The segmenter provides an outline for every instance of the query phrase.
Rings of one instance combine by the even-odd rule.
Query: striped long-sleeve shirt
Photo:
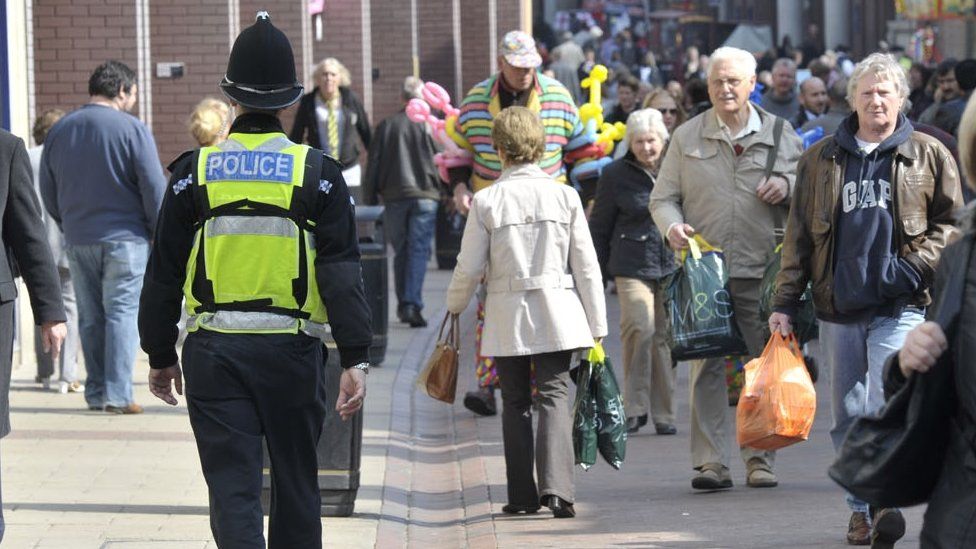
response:
[[[556,80],[537,73],[534,86],[530,93],[526,107],[540,114],[546,133],[546,151],[538,165],[547,173],[565,183],[567,170],[563,162],[563,154],[590,145],[593,141],[585,136],[578,112],[571,95],[561,83]],[[491,184],[501,173],[501,163],[491,140],[491,131],[494,117],[501,111],[499,96],[499,75],[495,74],[472,88],[462,102],[457,123],[458,133],[473,147],[474,157],[472,188],[477,191]]]

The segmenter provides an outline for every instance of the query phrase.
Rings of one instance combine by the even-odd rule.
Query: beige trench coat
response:
[[[714,109],[710,109],[675,129],[650,198],[649,211],[666,241],[668,228],[675,223],[688,223],[711,245],[722,248],[730,277],[761,279],[775,247],[774,230],[778,208],[781,228],[785,223],[789,203],[786,199],[781,206],[773,206],[759,199],[755,191],[763,180],[768,155],[773,147],[773,115],[754,105],[762,123],[761,130],[737,141],[743,148],[742,153],[736,157],[731,139],[720,126]],[[802,141],[787,122],[783,130],[779,151],[772,172],[787,179],[791,197],[796,178],[796,167],[802,151]]]
[[[535,165],[522,165],[506,169],[495,183],[475,194],[462,239],[461,248],[447,295],[447,309],[453,313],[461,313],[466,307],[483,276],[487,291],[481,353],[485,356],[518,356],[592,347],[594,338],[607,336],[606,308],[601,273],[579,196],[572,188],[556,182]]]

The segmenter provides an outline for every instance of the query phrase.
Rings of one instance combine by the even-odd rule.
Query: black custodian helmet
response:
[[[303,87],[297,80],[292,48],[285,34],[272,25],[269,13],[260,10],[253,25],[243,30],[236,39],[231,52],[225,76],[219,85],[226,96],[238,104],[255,109],[270,110],[283,109],[299,100],[303,92]]]

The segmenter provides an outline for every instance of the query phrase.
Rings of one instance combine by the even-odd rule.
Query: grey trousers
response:
[[[61,292],[65,308],[67,333],[63,343],[58,366],[59,376],[58,381],[72,382],[77,381],[77,362],[79,347],[79,329],[77,303],[69,269],[62,267],[58,268],[60,278]],[[34,333],[35,351],[37,367],[37,377],[48,378],[52,377],[55,371],[55,366],[49,353],[44,353],[40,326],[35,326]]]
[[[720,463],[728,467],[729,459],[727,438],[730,434],[735,444],[735,424],[729,425],[729,411],[726,380],[723,357],[692,361],[689,380],[691,396],[691,449],[693,466],[696,470],[708,463]],[[730,279],[728,285],[733,302],[734,317],[747,345],[751,358],[760,355],[765,347],[765,325],[759,317],[759,292],[761,279]],[[772,468],[775,452],[741,448],[740,454],[744,462],[755,457],[763,459]]]
[[[523,356],[495,357],[503,404],[502,422],[507,481],[508,503],[527,506],[538,505],[542,496],[555,495],[570,503],[574,502],[574,455],[572,439],[572,418],[570,413],[569,374],[572,350]],[[530,376],[530,363],[534,363],[539,409],[538,434],[534,441],[532,426],[532,402]],[[533,474],[534,463],[538,479],[538,490]]]

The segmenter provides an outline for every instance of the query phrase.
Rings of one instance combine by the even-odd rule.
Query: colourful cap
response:
[[[499,46],[499,52],[510,65],[520,68],[535,68],[541,65],[542,61],[541,57],[536,49],[536,45],[534,39],[527,33],[520,31],[509,31],[502,39]]]

